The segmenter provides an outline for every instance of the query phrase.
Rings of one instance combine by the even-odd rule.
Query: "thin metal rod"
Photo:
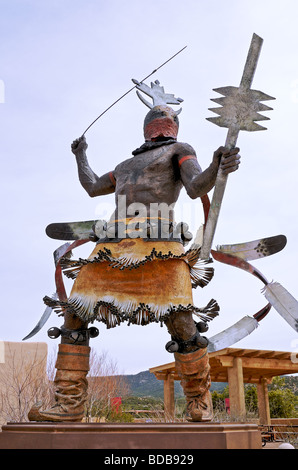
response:
[[[137,88],[135,84],[133,87],[126,92],[101,113],[87,128],[82,135],[82,137],[83,137],[93,124],[100,118],[109,110],[123,98],[128,94],[134,89]],[[144,78],[142,79],[140,83],[142,83],[170,61],[183,51],[187,46],[184,46],[184,47],[167,60],[155,69],[148,75]]]

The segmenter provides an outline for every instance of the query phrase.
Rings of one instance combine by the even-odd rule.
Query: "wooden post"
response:
[[[270,425],[271,423],[269,400],[267,382],[266,378],[261,378],[259,383],[257,385],[258,406],[259,412],[259,424],[266,425]]]
[[[171,374],[167,374],[164,380],[164,411],[165,419],[166,421],[170,421],[174,419],[175,413],[174,389],[174,379],[172,374],[170,373]]]
[[[228,368],[229,395],[230,401],[230,414],[233,419],[241,420],[245,420],[246,416],[244,389],[243,377],[242,360],[240,357],[235,357],[233,360],[233,366]]]

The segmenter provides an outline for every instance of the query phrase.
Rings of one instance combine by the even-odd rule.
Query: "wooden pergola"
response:
[[[245,421],[246,414],[244,392],[244,383],[256,384],[257,388],[259,415],[259,420],[260,424],[267,425],[271,424],[268,393],[267,385],[272,381],[273,377],[278,376],[298,373],[298,361],[295,354],[289,352],[233,348],[229,348],[209,354],[211,382],[227,382],[229,386],[230,410],[231,416]],[[166,364],[148,369],[159,380],[164,380],[164,403],[165,415],[171,420],[174,416],[174,380],[180,380],[175,368],[175,362]]]

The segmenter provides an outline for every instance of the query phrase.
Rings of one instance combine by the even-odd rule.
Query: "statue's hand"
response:
[[[88,145],[86,141],[85,136],[83,136],[79,138],[73,141],[73,142],[71,145],[71,149],[74,154],[77,155],[84,151],[88,148]]]
[[[240,148],[236,147],[230,150],[228,148],[224,147],[219,147],[214,153],[213,158],[213,162],[217,161],[221,168],[224,175],[226,175],[235,171],[239,168],[240,160],[241,158],[239,154],[239,149]]]

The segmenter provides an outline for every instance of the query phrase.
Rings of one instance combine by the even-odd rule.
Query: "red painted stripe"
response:
[[[204,217],[204,224],[206,228],[206,225],[210,208],[210,202],[209,198],[207,194],[206,194],[201,197],[201,201],[203,205]]]
[[[109,176],[112,184],[115,188],[116,185],[116,181],[114,177],[113,172],[109,172]]]
[[[62,271],[60,263],[60,259],[59,259],[56,266],[55,275],[55,281],[57,294],[60,301],[67,301],[67,295],[64,284],[62,275]],[[75,248],[90,241],[89,239],[80,239],[82,240],[77,240],[72,243],[67,249],[63,256],[70,251]]]
[[[182,157],[179,161],[179,167],[181,166],[183,162],[190,159],[194,159],[197,160],[197,157],[192,155],[190,155]]]

